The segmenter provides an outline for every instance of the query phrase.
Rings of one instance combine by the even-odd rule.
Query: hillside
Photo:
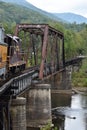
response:
[[[87,18],[84,17],[80,15],[72,13],[52,13],[59,18],[61,18],[61,19],[66,21],[70,23],[72,23],[76,22],[77,24],[86,23],[87,23]]]
[[[53,21],[53,19],[52,19],[47,16],[43,14],[43,15],[39,12],[33,10],[26,7],[26,9],[24,6],[20,6],[15,4],[10,3],[0,2],[0,22],[3,23],[3,22],[10,23],[14,22],[19,23],[25,22],[40,23],[47,23],[49,21]]]
[[[1,1],[8,3],[10,3],[20,5],[26,7],[35,11],[36,11],[40,12],[41,10],[37,8],[25,0],[0,0]]]
[[[18,7],[18,6],[22,8],[28,11],[29,15],[31,12],[31,10],[34,16],[34,14],[37,15],[34,13],[37,13],[40,19],[41,22],[41,17],[44,17],[45,19],[49,19],[65,23],[75,23],[79,24],[83,23],[87,23],[87,18],[83,17],[83,16],[72,13],[49,13],[34,6],[25,0],[0,0],[1,3],[2,1],[7,3],[8,5],[9,3],[13,5],[11,6],[16,6],[17,9]],[[6,10],[3,6],[4,11],[5,13],[5,9]],[[18,14],[20,12],[21,13],[19,10]],[[1,14],[1,10],[0,12]],[[30,13],[29,12],[30,10]],[[25,14],[26,16],[26,13]],[[35,21],[36,23],[36,20]]]
[[[8,5],[10,3],[14,5],[20,5],[22,7],[26,7],[26,8],[38,13],[42,15],[43,18],[43,14],[45,17],[48,17],[54,20],[58,21],[62,21],[62,20],[54,15],[55,14],[49,13],[38,8],[34,6],[25,0],[0,0],[2,3],[2,1],[7,3]]]

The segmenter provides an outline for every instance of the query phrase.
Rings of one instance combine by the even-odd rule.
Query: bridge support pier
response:
[[[8,105],[9,107],[9,102],[6,102],[5,100],[1,100],[3,101],[0,101],[0,130],[10,130],[10,123],[9,112],[9,108]]]
[[[12,99],[11,108],[10,113],[11,111],[11,124],[12,130],[26,130],[26,99],[21,97],[17,97],[16,99]]]
[[[27,127],[42,127],[49,123],[51,124],[52,123],[51,110],[51,98],[50,85],[48,84],[35,84],[37,85],[33,85],[26,95],[27,95],[27,107],[26,105],[27,109]]]

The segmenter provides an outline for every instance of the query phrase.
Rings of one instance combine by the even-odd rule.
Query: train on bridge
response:
[[[35,66],[39,66],[39,73],[38,77],[41,79],[49,73],[50,74],[51,74],[57,71],[62,67],[64,66],[64,38],[63,33],[51,27],[47,24],[20,24],[16,26],[14,37],[13,35],[7,34],[4,33],[4,30],[1,26],[0,29],[0,79],[4,79],[10,75],[14,74],[17,71],[24,70],[27,65],[32,68],[32,67],[35,68]],[[26,48],[23,52],[22,49],[22,45],[26,46]],[[21,33],[22,31],[22,36],[20,40]]]
[[[22,59],[21,48],[21,39],[19,37],[10,35],[11,34],[6,34],[5,36],[4,29],[3,27],[0,27],[0,77],[1,81],[3,78],[3,80],[11,74],[14,74],[16,71],[25,69],[26,62]]]

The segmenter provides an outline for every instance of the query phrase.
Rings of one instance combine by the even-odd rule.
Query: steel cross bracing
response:
[[[55,69],[52,71],[55,72],[59,70],[59,69],[64,67],[65,60],[64,55],[64,37],[63,33],[51,27],[47,24],[18,24],[16,27],[15,35],[19,37],[22,32],[22,40],[23,40],[25,45],[27,44],[27,52],[26,59],[27,63],[29,61],[31,66],[38,65],[39,63],[40,67],[39,73],[39,77],[41,80],[44,76],[44,67],[46,67],[46,65],[50,64],[50,67]],[[23,38],[23,36],[24,37],[24,41]]]

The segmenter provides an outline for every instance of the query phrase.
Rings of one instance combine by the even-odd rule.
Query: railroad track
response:
[[[7,92],[10,96],[9,92],[10,94],[11,92],[13,96],[21,95],[19,94],[25,91],[25,90],[30,88],[32,83],[34,84],[34,82],[41,82],[41,80],[39,80],[39,72],[40,66],[38,65],[36,66],[35,66],[27,68],[24,70],[20,72],[15,73],[17,74],[12,75],[7,79],[4,81],[0,82],[0,98],[1,96],[6,94],[7,96]],[[54,68],[53,67],[51,68],[49,64],[45,64],[44,66],[44,70],[43,73],[44,77],[45,77],[54,73],[55,71],[53,73]]]
[[[33,66],[35,67],[27,68],[24,70],[15,74],[10,76],[9,78],[5,80],[0,82],[0,97],[8,96],[13,95],[11,96],[16,96],[20,94],[22,92],[30,87],[31,87],[32,80],[37,79],[38,79],[39,72],[38,74],[39,70],[38,72],[39,68],[39,66]]]
[[[12,73],[6,80],[0,80],[0,87],[1,87],[10,80],[24,74],[29,72],[30,71],[34,70],[37,71],[39,70],[39,65],[36,66],[27,68],[25,70],[17,72],[13,75]]]

